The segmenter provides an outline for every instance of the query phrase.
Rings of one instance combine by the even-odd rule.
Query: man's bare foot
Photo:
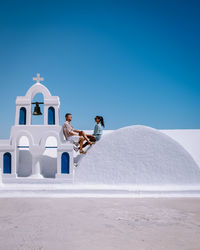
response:
[[[79,148],[75,146],[73,146],[74,151],[77,152],[78,152]]]
[[[79,146],[79,142],[74,142],[74,144],[77,148]]]
[[[82,150],[80,150],[80,154],[86,154],[86,152]]]

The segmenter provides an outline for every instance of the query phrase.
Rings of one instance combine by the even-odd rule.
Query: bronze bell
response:
[[[39,102],[34,102],[36,103],[32,103],[36,105],[34,108],[33,116],[34,115],[42,115],[39,104]]]

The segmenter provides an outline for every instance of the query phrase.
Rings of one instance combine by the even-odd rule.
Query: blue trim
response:
[[[55,125],[55,111],[54,107],[49,107],[48,110],[48,125]]]
[[[69,174],[69,154],[67,152],[63,152],[65,153],[62,153],[61,158],[61,173],[64,174]]]
[[[8,152],[4,154],[3,157],[3,173],[6,174],[11,174],[11,154]]]
[[[26,108],[25,107],[21,107],[20,109],[19,120],[19,125],[26,125]]]
[[[29,148],[29,146],[17,146],[17,148]],[[57,148],[57,146],[47,146],[44,148]]]

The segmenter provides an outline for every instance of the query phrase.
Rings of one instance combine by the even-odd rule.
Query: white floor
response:
[[[66,199],[26,198],[8,198],[4,199],[0,199],[1,203],[0,210],[0,249],[5,250],[65,250],[131,250],[200,250],[200,199],[189,198],[185,199],[127,199],[78,199],[70,198]]]

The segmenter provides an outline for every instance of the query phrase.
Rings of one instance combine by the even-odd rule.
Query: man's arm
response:
[[[69,133],[68,131],[69,135],[74,136],[72,135],[76,135],[76,134],[70,131]],[[73,130],[74,132],[76,131],[74,130]]]
[[[76,133],[80,133],[82,131],[73,129],[74,132]]]
[[[77,132],[80,136],[82,133],[82,131],[73,129],[73,130],[68,133],[71,135],[77,135]],[[72,131],[73,131],[73,132],[72,133]],[[74,132],[76,133],[73,133]]]

